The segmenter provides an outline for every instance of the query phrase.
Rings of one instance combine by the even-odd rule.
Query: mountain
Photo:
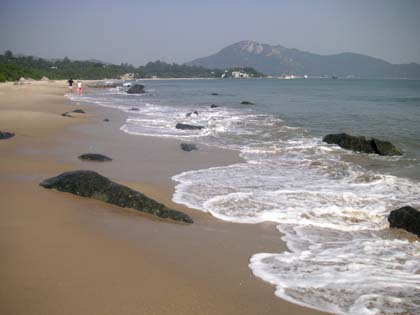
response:
[[[186,64],[189,65],[196,65],[211,68],[221,69],[235,67],[251,67],[265,74],[272,75],[292,74],[297,75],[320,76],[337,76],[341,77],[352,76],[366,78],[401,78],[420,79],[420,65],[415,63],[405,64],[392,64],[383,60],[360,54],[352,53],[345,53],[330,55],[320,55],[295,49],[291,49],[278,45],[274,46],[253,41],[241,41],[224,48],[217,53],[207,57],[196,59]]]

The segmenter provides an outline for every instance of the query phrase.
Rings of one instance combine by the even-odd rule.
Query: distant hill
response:
[[[185,64],[221,69],[235,67],[252,67],[258,71],[268,75],[278,75],[287,74],[317,76],[337,76],[341,77],[352,76],[366,78],[401,78],[420,79],[420,65],[415,63],[405,64],[392,64],[383,60],[364,55],[353,53],[345,53],[330,55],[321,55],[288,48],[279,45],[273,46],[252,41],[242,41],[226,47],[217,53],[207,57],[196,59]]]

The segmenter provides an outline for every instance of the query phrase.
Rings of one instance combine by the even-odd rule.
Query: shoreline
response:
[[[254,276],[248,267],[249,259],[256,252],[277,252],[287,249],[273,223],[251,224],[238,224],[221,221],[208,214],[171,202],[174,185],[170,177],[183,171],[230,164],[241,161],[236,153],[214,148],[204,148],[193,155],[180,151],[178,140],[129,135],[117,128],[120,118],[114,109],[84,105],[70,105],[63,96],[66,91],[65,82],[35,83],[17,87],[9,83],[0,84],[0,130],[16,133],[15,137],[0,142],[0,187],[3,193],[0,202],[2,224],[0,248],[7,258],[0,271],[4,283],[0,292],[0,310],[2,314],[47,314],[228,314],[324,314],[282,300],[274,295],[274,287]],[[142,192],[172,208],[183,211],[192,216],[195,222],[191,227],[149,217],[138,212],[56,191],[48,191],[38,185],[42,179],[73,169],[90,169]],[[104,164],[78,161],[77,156],[91,151],[107,155],[115,160]],[[60,113],[80,107],[88,113],[74,118],[62,117]],[[108,123],[103,121],[106,115],[112,120]]]

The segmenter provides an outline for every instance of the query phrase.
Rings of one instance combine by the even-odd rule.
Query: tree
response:
[[[4,55],[7,61],[8,60],[9,60],[13,58],[13,54],[11,50],[6,50],[4,53]]]

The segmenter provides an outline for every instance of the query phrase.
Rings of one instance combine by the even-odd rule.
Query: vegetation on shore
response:
[[[64,59],[48,60],[31,56],[16,56],[9,50],[0,56],[0,82],[11,81],[15,81],[21,77],[36,79],[38,80],[45,76],[50,79],[56,80],[72,78],[79,79],[88,79],[95,80],[107,78],[118,78],[127,73],[132,73],[135,78],[150,78],[154,77],[165,78],[190,78],[194,77],[203,78],[219,78],[225,71],[225,69],[209,69],[199,66],[194,66],[171,64],[160,61],[150,62],[143,66],[135,67],[131,64],[123,63],[119,65],[110,64],[97,61],[73,61],[66,57]],[[262,74],[251,68],[244,68],[252,77],[262,77]],[[229,72],[237,70],[238,68],[227,69]]]

